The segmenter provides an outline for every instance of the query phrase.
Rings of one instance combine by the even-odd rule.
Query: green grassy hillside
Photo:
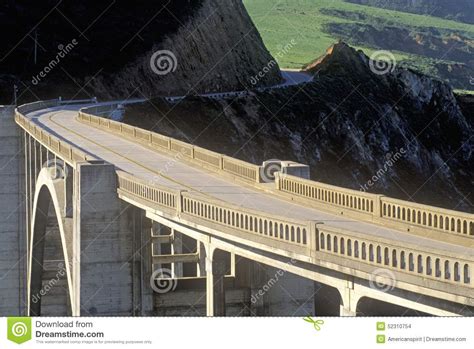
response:
[[[450,82],[456,89],[473,90],[472,79],[474,75],[474,25],[433,17],[383,9],[349,3],[341,0],[244,0],[244,3],[261,34],[265,43],[273,55],[277,57],[281,66],[287,68],[298,68],[324,53],[329,46],[341,39],[371,55],[376,50],[390,50],[395,56],[399,64],[411,67]]]

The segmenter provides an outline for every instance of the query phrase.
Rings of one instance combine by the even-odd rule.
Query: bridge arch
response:
[[[33,202],[31,226],[29,242],[28,271],[28,307],[30,316],[40,316],[42,307],[41,302],[42,298],[48,295],[50,290],[61,281],[66,279],[66,287],[56,287],[53,296],[57,297],[57,291],[62,293],[59,299],[66,298],[66,304],[55,305],[55,315],[62,316],[72,314],[73,299],[70,252],[71,246],[67,238],[70,233],[66,229],[63,218],[64,197],[63,193],[64,187],[64,180],[52,180],[49,168],[43,168],[38,176]],[[46,253],[55,261],[57,269],[55,275],[50,275],[48,282],[44,285],[45,263],[51,264],[45,258]],[[58,229],[48,230],[48,220],[50,220],[50,209],[53,210]],[[60,250],[48,247],[53,241],[60,244]]]

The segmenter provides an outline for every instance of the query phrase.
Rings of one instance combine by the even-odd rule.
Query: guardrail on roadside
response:
[[[288,195],[297,203],[314,205],[321,209],[355,218],[427,237],[431,235],[436,238],[432,233],[447,233],[454,237],[458,236],[470,238],[474,238],[474,215],[390,198],[380,195],[367,193],[322,183],[288,175],[282,175],[276,172],[275,185],[276,193]],[[150,148],[169,152],[174,155],[189,159],[209,169],[223,172],[253,183],[261,183],[261,166],[256,165],[221,154],[147,130],[90,114],[91,111],[112,111],[114,106],[96,106],[82,109],[79,114],[79,120],[88,123],[97,128],[116,133],[144,144]]]
[[[240,231],[274,239],[296,245],[314,248],[315,241],[311,241],[310,233],[313,222],[287,219],[255,210],[251,210],[216,199],[204,197],[202,195],[185,191],[174,190],[139,179],[122,171],[117,171],[119,185],[119,189],[122,193],[129,194],[139,199],[144,200],[155,206],[173,211],[178,216],[185,214],[196,217],[202,220],[232,228]]]
[[[192,160],[211,169],[225,172],[251,182],[260,183],[260,166],[249,163],[212,151],[150,131],[115,121],[90,114],[93,111],[99,112],[111,109],[95,107],[81,109],[78,119],[83,122],[88,123],[97,128],[121,135],[139,142],[157,150],[170,152],[175,156],[181,156]]]
[[[322,259],[324,255],[332,255],[342,266],[351,267],[354,261],[370,266],[376,266],[409,276],[414,275],[438,281],[447,284],[473,288],[474,282],[471,273],[474,267],[472,256],[458,255],[454,252],[437,250],[406,243],[400,245],[396,241],[376,236],[353,232],[345,229],[340,229],[310,221],[290,220],[254,210],[250,210],[215,199],[203,197],[201,194],[170,189],[146,182],[122,171],[118,171],[119,193],[131,199],[144,202],[146,207],[167,211],[176,217],[191,216],[222,232],[228,229],[237,232],[284,243],[284,249],[290,253],[304,253],[309,261],[313,258]]]
[[[461,256],[449,251],[440,251],[431,249],[426,246],[415,246],[401,245],[387,239],[365,235],[324,225],[318,225],[317,234],[317,250],[323,253],[346,258],[355,262],[361,262],[397,272],[414,275],[451,284],[473,288],[474,284],[472,273],[474,266],[472,256]]]
[[[295,202],[299,200],[304,204],[313,202],[334,207],[334,211],[342,210],[349,216],[414,233],[419,232],[429,234],[430,232],[447,233],[465,237],[474,238],[474,215],[467,213],[434,207],[391,198],[380,195],[367,193],[325,184],[288,175],[276,174],[276,189],[290,195]]]
[[[27,104],[20,106],[15,109],[15,122],[29,134],[53,153],[72,165],[79,161],[84,161],[95,160],[95,158],[81,151],[38,126],[24,115],[35,111],[63,105],[89,103],[95,100],[85,100],[63,101],[59,99],[54,100],[40,101]]]

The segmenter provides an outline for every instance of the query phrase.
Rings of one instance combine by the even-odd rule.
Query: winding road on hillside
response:
[[[310,82],[313,80],[313,76],[310,74],[302,71],[294,70],[281,70],[283,82],[277,85],[268,87],[264,87],[255,89],[259,91],[263,91],[282,88],[292,86],[298,85]],[[248,95],[252,93],[252,90],[245,90],[243,91],[233,91],[227,92],[211,93],[201,94],[200,97],[210,98],[214,99],[229,98],[240,96]],[[175,102],[183,99],[188,96],[171,96],[165,98],[170,102]]]

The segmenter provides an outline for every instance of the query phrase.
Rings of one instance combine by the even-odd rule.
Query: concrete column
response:
[[[183,240],[182,234],[172,229],[173,241],[171,245],[171,254],[182,254],[183,252]],[[172,275],[175,277],[182,277],[183,275],[183,263],[172,263]]]
[[[199,260],[197,264],[197,276],[200,277],[205,277],[206,275],[206,252],[204,244],[199,241],[197,241],[197,251],[199,255]]]
[[[105,316],[128,316],[134,313],[133,290],[133,242],[134,234],[127,219],[126,210],[128,205],[118,199],[117,192],[116,174],[114,165],[99,163],[78,163],[77,168],[77,181],[75,181],[74,210],[74,248],[73,259],[75,267],[74,274],[75,303],[73,307],[73,315],[90,316],[98,315]]]
[[[32,217],[33,208],[34,192],[35,185],[32,170],[33,166],[32,145],[32,138],[28,133],[27,135],[27,152],[26,156],[28,159],[28,165],[26,169],[27,172],[25,174],[28,178],[28,183],[29,187],[28,189],[30,194],[28,202],[28,208],[30,213],[30,217]]]
[[[343,288],[339,288],[341,298],[340,311],[340,316],[352,316],[352,317],[356,316],[357,309],[357,305],[361,296],[355,292],[352,286],[348,284],[348,286]]]
[[[236,257],[235,253],[231,253],[230,256],[230,276],[235,277],[236,275]]]
[[[24,185],[24,171],[22,137],[21,129],[17,126],[14,120],[14,106],[0,106],[0,230],[0,316],[11,316],[26,315],[26,276],[27,260],[26,256],[27,250],[26,228],[25,219],[26,215]]]
[[[151,237],[150,233],[153,228],[153,224],[151,220],[145,218],[141,231],[142,231],[141,238],[140,248],[141,266],[142,269],[141,272],[142,277],[141,280],[142,285],[141,290],[142,294],[141,295],[142,300],[141,303],[141,316],[147,316],[152,315],[153,309],[153,291],[150,285],[152,272],[152,249]]]
[[[64,172],[64,202],[65,206],[64,209],[64,213],[65,217],[67,217],[71,218],[73,215],[73,196],[74,178],[72,169],[70,169],[68,165],[64,164],[65,171]]]
[[[215,309],[214,308],[214,285],[213,262],[213,258],[214,250],[211,246],[207,246],[205,250],[205,256],[206,282],[206,315],[210,317],[210,316],[214,316]]]
[[[157,242],[158,243],[153,243],[153,239],[152,241],[151,248],[151,255],[159,255],[163,254],[162,249],[162,244]],[[161,226],[158,222],[153,222],[151,228],[151,237],[157,236],[161,235]],[[152,273],[156,270],[161,269],[163,265],[159,264],[153,264],[153,262],[151,256],[150,257],[150,263],[152,267]]]
[[[225,308],[225,294],[224,279],[226,272],[225,260],[222,251],[216,250],[211,246],[209,244],[206,248],[206,310],[207,316],[225,316],[226,311]]]
[[[142,224],[144,219],[142,210],[131,206],[128,210],[132,211],[132,219],[133,243],[132,273],[133,283],[133,315],[138,317],[141,313],[142,309],[142,289],[143,285],[142,264],[141,252],[142,242]]]

